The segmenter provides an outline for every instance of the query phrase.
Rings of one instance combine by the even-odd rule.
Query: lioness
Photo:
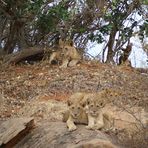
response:
[[[81,92],[77,93],[76,93],[71,96],[68,100],[67,102],[69,110],[64,113],[63,117],[63,121],[66,122],[67,122],[67,126],[69,131],[73,131],[77,129],[76,125],[74,124],[76,123],[87,124],[88,122],[87,114],[86,113],[84,109],[84,105],[85,101],[84,103],[83,100],[85,93],[79,93]]]
[[[95,94],[91,94],[85,95],[84,100],[86,101],[86,105],[85,109],[88,116],[88,126],[85,128],[90,129],[100,129],[105,128],[103,129],[107,128],[106,129],[112,128],[111,127],[113,123],[113,120],[111,116],[110,115],[103,112],[103,109],[108,101],[106,97],[106,94],[104,90],[103,91]]]

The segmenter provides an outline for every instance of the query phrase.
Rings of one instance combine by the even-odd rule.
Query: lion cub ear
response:
[[[104,107],[105,105],[105,101],[102,101],[99,103],[100,107]]]
[[[72,102],[69,100],[67,100],[67,105],[70,106],[72,105]]]
[[[60,47],[64,47],[65,42],[61,39],[59,39],[59,45]]]
[[[83,108],[86,106],[86,101],[81,101],[80,104]]]
[[[88,105],[91,103],[90,98],[87,98],[86,103]]]

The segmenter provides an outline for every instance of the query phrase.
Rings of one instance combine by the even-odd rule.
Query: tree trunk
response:
[[[25,40],[24,29],[25,22],[24,24],[24,22],[15,20],[16,21],[14,21],[10,23],[10,31],[6,44],[4,48],[4,52],[8,54],[12,53],[13,52],[16,45],[17,43],[19,47],[19,48],[23,48],[27,47]]]
[[[1,24],[0,27],[0,48],[2,48],[2,45],[1,44],[3,40],[5,37],[5,35],[4,34],[7,23],[7,19],[5,18],[6,19],[2,19],[4,18],[0,19]]]
[[[15,26],[15,22],[11,22],[10,25],[10,32],[7,40],[4,48],[4,52],[8,54],[12,53],[16,42],[15,39],[16,41],[15,36],[15,31],[16,33]]]
[[[107,45],[108,47],[107,62],[106,60],[107,63],[113,62],[114,64],[113,58],[114,54],[113,47],[115,39],[116,34],[117,32],[115,28],[116,27],[114,27],[110,34],[109,40],[107,44],[109,45]]]

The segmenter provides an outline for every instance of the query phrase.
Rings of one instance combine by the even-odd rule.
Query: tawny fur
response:
[[[69,110],[64,113],[63,116],[63,121],[66,122],[67,122],[67,126],[70,132],[71,131],[76,130],[77,128],[75,124],[85,124],[89,125],[85,128],[94,130],[97,129],[107,129],[111,128],[113,121],[113,120],[112,116],[107,113],[103,112],[103,110],[102,110],[109,101],[108,100],[106,97],[107,93],[106,90],[104,90],[98,93],[80,93],[82,92],[75,93],[69,98],[67,102]]]
[[[61,61],[62,63],[63,64],[59,67],[64,68],[65,68],[69,66],[72,67],[70,66],[74,66],[80,62],[81,58],[81,56],[73,45],[72,43],[61,41],[63,40],[59,40],[59,50],[56,51],[51,54],[49,62],[51,65],[52,61]]]

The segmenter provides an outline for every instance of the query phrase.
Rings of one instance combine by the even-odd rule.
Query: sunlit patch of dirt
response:
[[[99,91],[104,88],[111,88],[119,92],[121,92],[119,97],[115,98],[124,105],[128,104],[132,106],[140,106],[146,109],[148,105],[148,96],[147,91],[148,81],[148,77],[146,74],[142,74],[141,71],[138,71],[130,67],[125,66],[115,66],[108,64],[102,64],[95,61],[88,61],[82,63],[75,67],[69,67],[65,69],[62,69],[57,66],[52,66],[45,62],[38,63],[33,65],[26,65],[8,66],[10,67],[0,69],[0,93],[3,93],[4,97],[4,106],[3,104],[4,110],[0,109],[0,113],[3,114],[5,109],[8,110],[9,108],[12,112],[17,112],[21,108],[29,101],[35,101],[38,97],[40,101],[46,101],[53,100],[62,101],[66,101],[67,99],[72,93],[80,91],[81,92],[95,92]],[[7,115],[11,114],[11,111]],[[16,111],[15,108],[18,110]]]
[[[50,95],[43,95],[38,97],[39,101],[45,101],[54,100],[61,101],[65,101],[69,98],[71,94],[61,93],[60,92]]]

